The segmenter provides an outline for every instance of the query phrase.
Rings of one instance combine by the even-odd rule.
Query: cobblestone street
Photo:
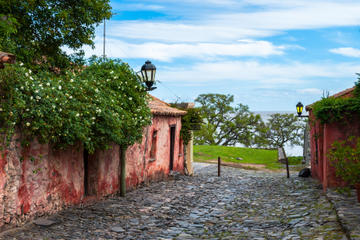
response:
[[[38,226],[31,223],[19,229],[10,231],[0,237],[2,239],[175,239],[347,239],[338,222],[335,211],[315,181],[311,179],[303,179],[293,176],[287,180],[284,173],[276,173],[251,171],[222,167],[222,177],[217,177],[216,165],[196,164],[196,175],[192,177],[178,176],[173,180],[153,184],[148,187],[140,188],[127,194],[126,198],[112,197],[90,206],[70,208],[48,218],[57,222],[49,227]]]

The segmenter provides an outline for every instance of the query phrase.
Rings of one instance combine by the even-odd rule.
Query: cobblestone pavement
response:
[[[22,228],[3,234],[0,239],[347,239],[338,222],[335,211],[324,195],[319,187],[313,180],[294,177],[286,179],[285,174],[250,171],[224,167],[220,178],[216,176],[217,170],[215,165],[201,165],[196,167],[198,173],[193,177],[178,176],[173,180],[153,184],[148,187],[144,187],[127,194],[126,198],[113,197],[89,206],[71,208],[48,218],[57,221],[53,226],[43,227],[30,223]]]
[[[328,198],[334,206],[337,212],[338,218],[343,227],[346,231],[352,240],[360,240],[360,204],[357,199],[356,190],[352,190],[346,194],[346,192],[342,193],[338,192],[333,189],[327,189],[327,196]]]

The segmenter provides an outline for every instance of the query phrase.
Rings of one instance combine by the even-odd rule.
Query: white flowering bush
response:
[[[49,143],[61,148],[81,142],[88,151],[93,153],[95,149],[104,149],[112,142],[126,147],[141,139],[143,127],[151,123],[151,116],[147,101],[147,95],[145,90],[137,76],[129,66],[119,60],[106,60],[93,58],[83,70],[75,70],[67,71],[60,76],[49,72],[40,72],[34,73],[19,64],[11,65],[0,71],[0,94],[1,98],[0,117],[1,133],[6,135],[8,142],[17,128],[22,135],[23,143],[26,144],[36,137],[42,143]]]

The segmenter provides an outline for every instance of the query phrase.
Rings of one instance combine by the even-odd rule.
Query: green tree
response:
[[[70,59],[61,48],[66,47],[74,50],[78,50],[84,45],[93,45],[93,39],[95,35],[95,27],[105,18],[110,18],[111,14],[111,8],[109,4],[109,0],[64,0],[60,1],[56,0],[0,0],[0,49],[3,51],[11,52],[17,55],[18,60],[31,67],[35,63],[44,62],[53,67],[65,68],[69,63]]]
[[[199,131],[196,131],[194,135],[194,140],[195,144],[221,145],[228,146],[235,145],[237,142],[248,146],[254,145],[257,140],[256,134],[255,133],[262,123],[260,115],[255,115],[249,111],[248,106],[240,104],[234,107],[231,106],[234,100],[233,95],[213,94],[203,94],[198,96],[198,97],[195,101],[200,104],[200,112],[204,119],[204,123]]]
[[[281,114],[277,113],[271,115],[270,118],[266,124],[266,129],[261,134],[262,137],[267,145],[271,147],[276,147],[283,148],[288,142],[291,146],[296,145],[302,145],[304,133],[304,122],[297,117],[293,114]]]

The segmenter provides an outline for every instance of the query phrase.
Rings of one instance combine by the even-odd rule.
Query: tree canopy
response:
[[[297,117],[293,114],[281,114],[277,113],[271,115],[270,118],[266,124],[266,131],[262,132],[264,133],[263,137],[266,141],[268,146],[273,147],[284,147],[287,142],[291,145],[301,145],[303,140],[304,132],[304,123]]]
[[[200,144],[219,145],[230,146],[239,143],[249,146],[253,145],[256,140],[256,136],[255,132],[262,123],[260,115],[256,115],[250,112],[248,106],[240,104],[234,107],[230,105],[235,101],[233,95],[213,94],[202,94],[195,100],[200,106],[200,112],[204,119],[204,123],[199,131],[195,131],[195,143]]]
[[[13,53],[17,55],[18,60],[24,63],[29,67],[36,63],[46,63],[50,66],[63,68],[69,65],[69,58],[62,49],[65,47],[75,50],[79,50],[83,45],[93,45],[93,39],[95,35],[95,26],[99,24],[104,18],[108,19],[111,15],[111,8],[109,4],[109,0],[43,0],[0,0],[0,50]]]

